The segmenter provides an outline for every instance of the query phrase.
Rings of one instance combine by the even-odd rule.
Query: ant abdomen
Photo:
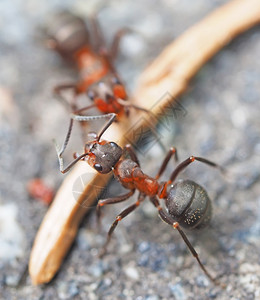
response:
[[[48,24],[46,30],[47,35],[54,44],[53,46],[61,55],[69,58],[77,51],[83,47],[84,45],[89,44],[89,33],[87,29],[86,25],[82,18],[78,17],[71,13],[67,11],[63,11],[53,16],[53,17]]]
[[[205,189],[196,183],[190,180],[181,180],[176,183],[169,191],[168,196],[166,200],[166,206],[170,215],[179,223],[182,227],[190,229],[199,229],[205,227],[209,222],[211,218],[212,211],[211,202],[209,197]]]

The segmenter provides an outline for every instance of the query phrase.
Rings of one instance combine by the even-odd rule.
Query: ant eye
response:
[[[121,84],[120,80],[116,77],[113,77],[112,80],[113,84]]]
[[[95,164],[94,167],[98,172],[101,172],[103,169],[101,165],[99,164]]]
[[[110,145],[115,148],[117,147],[117,144],[113,142],[110,142]]]
[[[92,144],[91,149],[90,147],[90,152],[92,152],[97,149],[97,144]]]
[[[92,100],[94,100],[95,94],[92,90],[90,90],[87,92],[87,96]]]

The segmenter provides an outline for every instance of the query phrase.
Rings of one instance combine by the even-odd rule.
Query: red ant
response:
[[[56,50],[61,56],[68,60],[73,62],[77,67],[79,72],[80,78],[77,83],[73,83],[63,84],[55,87],[54,91],[56,95],[65,100],[62,96],[62,91],[70,89],[74,92],[74,99],[73,103],[68,105],[72,108],[73,113],[78,114],[93,108],[97,108],[102,114],[116,113],[120,117],[122,114],[129,115],[129,108],[133,108],[137,110],[143,111],[152,115],[150,111],[135,105],[128,102],[128,97],[124,85],[118,75],[113,64],[118,52],[120,41],[123,35],[131,31],[125,28],[118,31],[114,38],[110,49],[106,48],[103,35],[97,21],[94,17],[90,19],[92,27],[92,41],[87,27],[83,19],[69,12],[65,11],[58,14],[47,30],[47,34],[49,38],[48,43],[49,47]],[[81,94],[86,94],[93,104],[87,106],[79,109],[75,102],[77,96]]]
[[[156,176],[151,177],[143,173],[138,159],[131,145],[126,145],[123,149],[114,142],[104,140],[100,141],[101,137],[115,119],[117,115],[113,114],[105,126],[93,141],[86,143],[84,153],[75,155],[75,159],[63,170],[63,163],[62,154],[66,147],[66,142],[63,146],[62,151],[56,148],[59,160],[60,170],[63,174],[67,172],[80,160],[85,161],[98,172],[102,174],[108,173],[112,171],[114,175],[124,188],[131,190],[127,193],[117,197],[99,200],[97,206],[97,216],[100,221],[100,208],[105,205],[118,203],[128,200],[137,189],[139,192],[138,200],[132,205],[128,207],[119,214],[111,226],[101,255],[105,253],[112,234],[119,222],[137,208],[145,199],[147,195],[151,202],[156,208],[161,219],[176,229],[197,261],[200,267],[209,279],[216,284],[219,284],[217,280],[213,278],[202,263],[196,251],[181,228],[182,227],[189,229],[201,229],[209,223],[211,216],[211,202],[205,189],[196,183],[190,180],[184,180],[178,181],[173,185],[179,173],[194,161],[198,161],[217,168],[224,171],[222,167],[213,162],[201,157],[191,156],[179,164],[172,173],[168,181],[162,182],[158,181],[173,155],[177,162],[177,153],[176,148],[171,148],[165,158]],[[88,117],[74,115],[73,118],[79,121],[88,121]],[[164,199],[167,211],[166,213],[160,204],[159,199]],[[72,122],[66,138],[68,142],[72,126]],[[130,158],[123,158],[127,153]]]

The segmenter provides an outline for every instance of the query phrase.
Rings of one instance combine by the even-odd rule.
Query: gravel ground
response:
[[[187,232],[189,237],[209,270],[227,284],[226,290],[213,286],[200,270],[179,236],[160,220],[148,202],[121,223],[110,245],[108,254],[101,260],[97,258],[97,252],[105,240],[106,232],[114,217],[126,205],[118,205],[105,209],[102,232],[97,232],[93,212],[84,220],[75,243],[57,275],[49,285],[33,287],[26,270],[32,242],[47,208],[44,204],[29,197],[25,186],[30,179],[39,176],[56,190],[64,178],[59,172],[52,138],[63,139],[68,122],[65,110],[53,97],[51,91],[55,84],[72,80],[75,72],[55,54],[46,49],[40,26],[49,15],[62,8],[67,7],[85,16],[100,8],[99,19],[109,40],[117,29],[131,25],[139,34],[134,34],[123,40],[121,55],[118,60],[118,70],[127,83],[130,92],[134,88],[137,76],[142,70],[168,43],[209,12],[227,1],[147,1],[111,1],[107,5],[105,0],[97,1],[9,1],[3,0],[0,5],[1,14],[0,59],[1,70],[0,77],[0,170],[0,299],[128,299],[143,300],[172,299],[260,299],[260,184],[260,121],[259,117],[260,79],[260,28],[255,28],[234,41],[203,67],[191,84],[189,90],[180,100],[187,114],[180,112],[170,124],[165,119],[161,131],[162,141],[167,147],[176,146],[181,160],[191,155],[203,156],[226,166],[230,176],[222,176],[218,171],[197,163],[187,169],[180,177],[193,179],[206,188],[213,201],[214,213],[210,228],[200,233]],[[145,172],[154,175],[164,157],[158,145],[138,153]],[[113,195],[123,192],[117,184],[112,182],[108,192]],[[164,178],[170,175],[170,167]]]

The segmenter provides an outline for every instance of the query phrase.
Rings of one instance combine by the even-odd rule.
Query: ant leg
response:
[[[111,125],[115,120],[116,118],[116,114],[114,113],[109,113],[109,114],[94,116],[84,116],[72,114],[71,118],[78,121],[87,121],[96,120],[104,118],[109,118],[108,122],[105,125],[102,129],[97,137],[97,141],[99,141],[101,137],[104,133]]]
[[[181,171],[187,167],[190,164],[195,161],[199,161],[206,164],[216,168],[220,169],[221,172],[225,172],[225,168],[215,163],[204,158],[191,156],[185,160],[177,166],[177,167],[173,172],[171,175],[170,179],[168,182],[168,184],[170,184],[174,181]]]
[[[165,170],[170,160],[173,155],[175,156],[175,161],[177,162],[178,160],[177,151],[175,147],[171,147],[162,164],[159,171],[158,170],[158,174],[155,177],[156,180],[158,180]]]
[[[145,199],[146,195],[140,193],[138,199],[135,203],[124,210],[118,215],[113,223],[110,228],[108,233],[106,243],[105,243],[101,252],[99,256],[101,257],[106,253],[108,244],[109,244],[111,237],[114,231],[117,226],[119,221],[120,221],[128,215],[137,208],[144,199]]]
[[[124,151],[128,152],[128,155],[129,153],[131,159],[135,162],[136,162],[139,167],[140,165],[140,163],[137,157],[133,148],[130,144],[127,144],[126,146],[125,144]]]
[[[96,104],[94,104],[87,106],[76,110],[72,112],[74,113],[73,114],[77,115],[84,111],[85,111],[92,108],[96,107]]]
[[[75,93],[73,94],[76,95],[76,91],[77,85],[74,83],[69,83],[67,84],[63,84],[55,86],[53,90],[54,95],[60,100],[69,108],[76,109],[76,108],[75,104],[73,104],[69,103],[67,99],[62,95],[62,91],[65,90],[71,90]]]
[[[107,56],[108,54],[105,41],[104,36],[100,27],[100,25],[97,19],[97,17],[94,13],[94,15],[92,15],[90,19],[91,25],[93,29],[93,36],[95,39],[93,45],[94,43],[94,48],[102,55]]]
[[[202,263],[200,259],[198,254],[188,239],[186,235],[180,227],[178,222],[175,222],[169,215],[165,213],[159,203],[158,199],[155,197],[151,198],[150,199],[153,204],[157,209],[160,217],[163,221],[170,225],[175,229],[177,229],[182,238],[187,246],[191,253],[197,261],[200,267],[208,278],[215,284],[220,285],[221,285],[216,279],[215,280],[211,274],[210,274]]]
[[[149,110],[138,106],[130,103],[126,103],[126,102],[120,99],[117,99],[117,101],[120,105],[124,106],[125,110],[126,108],[129,115],[128,109],[130,108],[134,108],[136,110],[144,112],[148,114],[151,118],[153,120],[156,122],[157,122],[157,120],[154,114]],[[154,135],[157,139],[157,141],[164,152],[166,152],[166,150],[163,144],[160,140],[160,138],[157,133],[153,126],[151,126],[150,129],[153,133]]]
[[[64,90],[71,89],[75,91],[76,90],[76,86],[78,86],[74,83],[65,83],[67,84],[62,84],[55,86],[53,90],[54,94],[60,95],[61,91]]]
[[[131,191],[123,195],[117,197],[104,199],[100,199],[98,202],[96,209],[96,213],[99,226],[100,226],[101,210],[100,208],[103,206],[110,204],[114,204],[117,203],[122,202],[128,199],[134,194],[135,190],[131,190]]]
[[[110,51],[110,55],[112,60],[114,60],[117,56],[119,51],[119,45],[122,38],[125,35],[132,32],[132,30],[128,28],[122,28],[116,33],[112,42],[112,45]]]
[[[154,114],[149,110],[145,108],[143,108],[131,103],[127,103],[127,102],[121,99],[117,99],[117,101],[118,103],[126,108],[134,108],[136,110],[142,111],[148,114],[153,118],[156,120],[156,118]]]

